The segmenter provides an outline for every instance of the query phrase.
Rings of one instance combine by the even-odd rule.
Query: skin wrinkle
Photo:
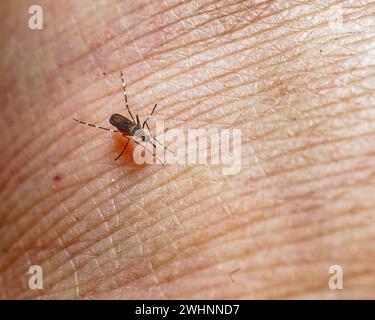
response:
[[[74,239],[71,241],[76,241]],[[59,219],[58,223],[60,221]],[[20,239],[20,237],[17,238]],[[103,190],[105,189],[104,187]],[[64,216],[63,219],[65,218]],[[32,230],[27,230],[30,231]],[[15,262],[17,261],[12,261]],[[157,187],[156,186],[156,188],[157,188]],[[101,203],[100,202],[100,204],[101,204]],[[69,229],[68,230],[69,232]],[[19,240],[18,239],[18,241],[19,241]],[[1,271],[1,270],[0,269],[0,271]]]
[[[329,125],[330,123],[329,122],[325,123]],[[363,154],[362,155],[363,157]]]
[[[144,79],[139,79],[142,80]],[[130,66],[132,66],[131,64]],[[149,58],[149,57],[148,56],[148,58]],[[170,65],[169,64],[169,66],[170,66]]]
[[[43,132],[44,132],[48,135],[52,130],[54,126],[55,125],[55,121],[53,124],[47,127],[47,131],[44,127]],[[35,141],[32,139],[30,139],[23,145],[18,149],[19,151],[24,150],[25,145],[29,145],[30,143],[30,141]],[[13,159],[20,154],[17,150],[17,153],[13,154],[10,159],[6,159],[8,162],[11,159]],[[69,118],[71,117],[71,113],[66,112],[68,117],[69,114]],[[78,95],[79,91],[79,90],[77,90],[76,92]],[[48,143],[48,145],[52,145],[49,143]],[[31,155],[34,156],[32,155],[37,154],[35,153]],[[14,138],[18,138],[17,136]],[[50,132],[49,130],[51,129],[51,131]],[[37,124],[40,125],[40,124],[41,123]],[[5,172],[5,171],[6,170],[2,171]],[[66,118],[68,118],[67,116]],[[50,142],[52,141],[48,141]],[[22,169],[22,166],[21,167]]]
[[[232,43],[242,41],[240,40],[248,39],[248,35],[247,37],[244,37],[236,39],[232,41],[230,40],[229,42],[221,44],[222,45],[218,48],[224,48],[224,46]],[[194,45],[198,43],[203,40],[198,39],[196,42],[189,42],[190,47],[193,43]],[[175,62],[173,62],[173,63],[166,66],[163,67],[165,68],[169,68],[175,65]],[[274,28],[270,28],[265,30],[264,31],[264,32],[272,30]],[[203,51],[198,52],[198,53],[202,53],[206,51],[207,51],[206,47]],[[141,81],[145,79],[145,77],[138,79],[138,81]],[[176,62],[183,61],[184,58],[179,60]],[[266,42],[269,41],[273,40],[271,39],[267,39]],[[183,47],[179,47],[182,49],[186,48],[185,47],[184,45]],[[151,58],[153,56],[147,56],[147,58]],[[261,34],[261,32],[258,32],[257,35]],[[217,50],[217,47],[214,47],[215,50]],[[237,30],[235,31],[241,31],[241,29]],[[225,35],[226,34],[221,34],[221,36]],[[305,18],[303,15],[301,18]],[[283,23],[285,24],[285,20]],[[157,53],[160,54],[160,53],[161,52]],[[252,48],[247,48],[250,49]],[[200,25],[199,27],[201,27]],[[205,40],[207,40],[206,38]]]
[[[90,194],[91,196],[91,197],[96,195],[97,193],[103,191],[104,189],[105,191],[108,186],[104,186],[101,190],[100,188],[98,192],[94,194]],[[159,185],[152,189],[154,190],[164,185],[162,184],[160,185]],[[74,208],[72,209],[74,209],[78,208],[76,207]],[[55,209],[54,207],[52,210]],[[86,198],[89,199],[89,197]],[[30,231],[32,230],[27,230]],[[15,222],[14,220],[13,222]],[[21,236],[23,236],[22,234]],[[19,239],[19,236],[18,237]]]
[[[79,93],[80,90],[77,90],[76,93]]]
[[[311,284],[313,285],[309,285],[306,289],[306,287],[301,290],[293,291],[288,294],[288,293],[281,293],[272,294],[272,286],[265,287],[260,293],[260,294],[256,296],[260,299],[263,297],[269,297],[269,299],[277,299],[277,297],[280,297],[280,299],[296,299],[296,294],[304,293],[302,292],[307,289],[310,292],[318,291],[317,287],[318,288],[321,287],[321,284],[317,285]],[[274,285],[278,285],[281,287],[285,287],[289,283],[287,282],[280,282],[282,283],[277,283]],[[349,275],[352,279],[352,275],[355,275],[355,273],[349,273]],[[235,296],[234,299],[237,299],[241,296]],[[217,297],[218,300],[221,297]],[[302,278],[301,281],[303,280]]]
[[[300,241],[300,240],[304,241],[308,239],[309,238],[305,239],[307,238],[300,239],[302,238],[297,239]]]
[[[78,298],[80,296],[79,291],[79,286],[78,273],[78,269],[74,263],[74,260],[70,258],[70,255],[66,247],[65,248],[61,238],[58,239],[58,240],[61,245],[61,248],[64,248],[63,251],[66,255],[67,259],[69,262],[74,271],[75,283],[77,295]]]
[[[276,263],[278,264],[267,265],[263,267],[263,266],[260,268],[259,269],[263,271],[267,271],[269,269],[273,269],[271,270],[275,271],[275,269],[280,268],[280,263]],[[186,295],[186,297],[192,299],[193,297],[189,295]],[[205,288],[210,288],[208,287],[204,287],[200,289],[202,290],[203,292]],[[189,292],[185,292],[185,294],[192,292],[194,292],[193,290]],[[258,268],[257,269],[256,267],[251,270],[257,270]],[[299,269],[301,266],[299,263],[298,265]],[[277,282],[272,285],[276,285],[278,284]],[[257,290],[257,294],[259,294],[259,290]],[[239,298],[235,296],[234,298]],[[220,299],[220,297],[216,297],[219,299]],[[265,289],[267,290],[267,286]],[[286,285],[285,287],[287,287]],[[220,292],[219,290],[218,292]],[[239,297],[241,297],[240,295]]]
[[[333,103],[329,103],[331,104],[327,104],[320,107],[325,107],[333,105]],[[365,93],[363,94],[355,96],[358,97],[362,96],[366,94],[367,94],[369,93]],[[223,106],[228,102],[226,102],[222,104]],[[174,126],[178,128],[181,126]],[[263,138],[264,137],[266,136],[259,136]],[[354,84],[354,82],[353,82],[349,84]],[[236,100],[234,100],[229,101],[232,102]],[[276,131],[274,131],[269,132],[272,133]],[[304,112],[307,113],[307,111]],[[199,116],[198,114],[197,117]],[[311,109],[310,111],[312,111]],[[308,117],[307,119],[309,119]]]
[[[83,27],[77,23],[74,23],[76,24],[64,26],[64,30],[58,30],[61,32],[55,34],[54,37],[48,38],[46,39],[46,43],[47,42],[51,41],[57,37],[58,38],[63,35],[66,34],[66,30],[74,30],[76,26],[77,28],[78,26],[81,28]],[[98,10],[94,8],[93,8],[92,10],[87,12],[83,17],[82,15],[80,22],[83,21],[92,26],[92,24],[90,20],[91,17],[95,17],[96,16],[92,14]],[[153,3],[149,3],[147,4],[143,4],[139,6],[135,9],[123,14],[123,18],[127,18],[126,17],[131,15],[137,13],[137,11],[140,11],[145,9]],[[112,23],[116,18],[113,19],[108,21],[108,24]],[[90,8],[91,7],[87,6],[89,10]],[[102,9],[104,8],[105,10],[105,6],[103,6]],[[67,36],[70,36],[69,32]]]
[[[71,64],[79,61],[85,58],[85,56],[91,53],[92,51],[97,50],[101,48],[105,45],[107,45],[114,39],[112,38],[111,38],[100,43],[93,48],[92,48],[73,60],[69,61],[68,60],[68,64]],[[148,18],[145,22],[146,25],[150,23],[153,19],[163,13],[164,14],[168,13],[169,12],[164,9],[159,11],[148,16]],[[174,8],[191,3],[192,2],[191,0],[187,2],[182,2],[175,5],[176,6],[168,7],[167,10],[171,10]],[[138,22],[133,24],[128,27],[128,29],[132,29],[139,26],[139,20]],[[118,20],[118,17],[114,18],[114,19],[107,21],[107,25],[111,26],[111,23]],[[88,28],[88,32],[93,32],[92,27],[91,29],[92,25],[91,23]],[[151,35],[154,30],[152,32],[148,33],[144,33],[144,36]],[[130,45],[133,41],[132,40],[128,42],[127,41],[126,45]],[[128,31],[123,32],[125,33],[121,33],[117,36],[121,36],[124,34],[128,32]],[[126,18],[122,12],[121,20],[122,19]],[[135,38],[134,40],[139,40],[139,38]],[[159,31],[161,30],[156,30]]]
[[[174,22],[155,30],[151,30],[150,32],[142,33],[142,35],[131,40],[123,44],[126,45],[130,45],[135,41],[142,40],[144,36],[145,37],[149,35],[152,35],[153,33],[162,32],[165,28],[173,26],[181,22],[185,19],[189,19],[197,15],[196,14],[196,13],[186,16],[184,16],[175,21]],[[171,42],[176,39],[186,35],[190,33],[190,29],[189,31],[167,41],[162,44],[164,46],[170,42]],[[92,48],[92,50],[96,50],[100,48],[104,45],[108,44],[108,42],[113,40],[111,38],[109,41],[105,41],[98,46],[94,48]],[[81,59],[86,55],[82,55],[82,57],[80,57],[75,60],[71,61],[71,63],[77,62]],[[214,9],[206,12],[202,12],[201,15],[216,11]],[[130,29],[140,25],[134,24],[130,26],[127,28]],[[144,60],[142,59],[138,60],[136,60],[132,63],[135,64],[140,62]],[[158,13],[151,15],[150,18],[158,17]],[[191,2],[190,0],[189,2],[186,2],[180,4],[185,6]],[[168,10],[174,9],[176,8],[168,8]],[[153,56],[147,56],[147,58],[151,58]],[[117,36],[121,36],[124,34],[122,33]],[[149,21],[147,19],[146,24],[147,25]],[[212,22],[208,20],[205,24],[209,22]],[[128,31],[127,31],[123,33],[128,33]],[[168,12],[164,12],[164,14],[169,12],[167,11]],[[86,52],[89,53],[90,51]],[[236,4],[231,4],[234,5]]]
[[[284,227],[285,234],[287,234],[287,231],[291,231],[294,230],[298,231],[303,228],[304,223],[301,223],[297,224],[293,224],[293,225],[289,227],[289,226]],[[316,238],[317,234],[318,233],[315,233],[308,237],[304,236],[305,237],[296,237],[294,240],[295,242],[312,240],[312,239]],[[257,240],[259,236],[263,236],[262,235],[261,233],[252,232],[252,236],[254,237],[254,240]],[[350,210],[345,213],[344,217],[347,218],[351,216],[351,214],[355,213],[357,213],[352,211],[354,210]],[[273,221],[276,217],[272,217],[270,218],[261,222],[270,222],[269,220]],[[239,236],[238,238],[233,238],[231,239],[233,242],[242,240]],[[305,229],[303,233],[304,234],[311,231],[310,227]],[[340,228],[330,229],[329,231],[340,231]],[[340,218],[339,214],[335,215],[331,217],[337,218]],[[223,240],[220,244],[224,244],[227,243],[227,240]],[[237,231],[241,230],[241,226],[240,228],[232,230],[233,231]],[[359,225],[361,224],[357,224],[357,226],[364,226],[365,224]],[[365,208],[361,208],[362,212]],[[371,207],[367,208],[371,210]],[[277,231],[275,230],[269,230],[272,231]],[[320,219],[323,220],[324,222],[324,219]],[[342,226],[345,227],[345,225]],[[289,242],[292,243],[294,242]]]
[[[184,298],[184,296],[180,296],[177,298],[182,299]],[[194,298],[194,297],[195,296],[191,297]],[[191,290],[190,292],[192,292]],[[207,296],[206,294],[205,296]],[[219,296],[218,298],[220,298]],[[100,299],[100,296],[99,297]]]
[[[173,63],[163,67],[166,69],[167,68],[170,68],[176,64],[176,62],[173,62]],[[163,80],[165,80],[166,81],[171,79],[177,75],[183,74],[183,72],[182,72],[175,74],[169,78]],[[233,42],[242,40],[244,39],[237,39],[224,44],[221,46],[224,47],[224,45],[227,45]],[[147,75],[143,77],[137,80],[138,81],[142,81],[144,80],[149,76]],[[204,65],[206,64],[201,64],[197,66],[195,66],[193,70]],[[203,53],[207,51],[206,47],[203,51],[197,52],[199,53]],[[186,58],[183,58],[177,61],[178,62],[182,61]],[[195,43],[189,43],[190,47],[193,44],[197,44]],[[175,94],[176,93],[172,94],[169,96],[174,96]],[[148,89],[148,87],[144,88],[142,90]],[[223,58],[227,57],[224,54]],[[184,49],[184,47],[181,47],[181,49]],[[213,48],[216,50],[219,48]],[[206,63],[210,62],[212,61],[209,61]],[[190,57],[194,57],[194,54],[193,56]],[[240,28],[239,32],[241,30]],[[247,48],[250,49],[252,48]],[[151,57],[146,57],[149,58]],[[200,41],[199,39],[198,41]]]
[[[110,247],[113,249],[111,250],[114,258],[115,266],[116,270],[118,267],[118,262],[116,258],[116,253],[114,243],[109,226],[108,222],[105,218],[100,207],[98,207],[98,211],[100,218],[105,226],[107,231],[107,236],[109,241]],[[94,196],[92,199],[93,199],[94,205],[96,202]]]
[[[229,88],[232,89],[234,88]],[[206,97],[208,97],[207,95]],[[211,78],[211,80],[212,80],[212,79]],[[242,85],[242,84],[241,83],[241,85]]]

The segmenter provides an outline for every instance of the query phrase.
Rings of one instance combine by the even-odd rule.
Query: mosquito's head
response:
[[[144,142],[150,142],[151,140],[151,138],[149,134],[145,132],[142,128],[137,129],[134,133],[134,136],[139,138]]]

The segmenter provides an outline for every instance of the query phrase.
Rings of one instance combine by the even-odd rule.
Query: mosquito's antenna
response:
[[[154,112],[157,106],[157,104],[155,104],[155,106],[153,108],[152,113],[151,111],[150,116],[149,114],[143,123],[142,128],[143,130],[144,128],[147,123],[147,122]]]
[[[81,124],[88,126],[93,127],[104,130],[109,131],[114,133],[119,132],[121,131],[115,130],[114,130],[107,128],[92,124],[84,122],[78,119],[74,118],[73,119],[73,120]]]
[[[139,117],[140,116],[136,115],[137,123],[138,124],[140,125],[140,122]]]
[[[121,73],[121,77],[123,89],[124,96],[125,100],[125,104],[128,111],[133,121],[134,123],[135,121],[135,120],[132,114],[128,105],[127,97],[126,88],[125,80],[122,71]]]
[[[173,154],[174,154],[174,152],[165,146],[159,141],[154,137],[150,129],[148,124],[146,122],[146,126],[150,134],[152,139],[159,143],[159,145],[160,145],[167,150]]]
[[[130,141],[129,137],[128,140],[125,146],[121,152],[116,158],[115,161],[116,161],[122,156],[125,151],[125,149],[126,149],[128,144]]]
[[[151,138],[156,141],[156,143],[157,141],[159,145],[163,147],[163,148],[167,150],[173,154],[174,154],[174,151],[171,150],[165,146],[154,137]]]

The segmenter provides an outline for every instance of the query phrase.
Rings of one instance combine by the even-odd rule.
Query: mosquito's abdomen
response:
[[[132,135],[135,124],[130,120],[123,116],[119,114],[114,114],[110,117],[109,122],[114,126],[120,131],[126,135]]]

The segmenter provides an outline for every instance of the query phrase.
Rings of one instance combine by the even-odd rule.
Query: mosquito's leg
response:
[[[126,86],[123,74],[121,71],[121,77],[123,89],[123,91],[125,102],[126,107],[133,121],[134,123],[135,121],[135,120],[132,114],[128,105],[126,89]]]
[[[144,122],[143,121],[142,129],[144,129],[144,128],[147,123],[147,122],[154,112],[157,106],[157,104],[155,104],[155,106],[153,108],[152,113],[151,111],[150,116],[149,114]]]
[[[126,149],[128,144],[129,144],[130,140],[128,137],[128,140],[125,146],[121,152],[117,157],[115,160],[116,161],[122,156]]]
[[[167,150],[173,154],[174,154],[174,152],[170,150],[170,149],[165,146],[154,137],[147,123],[146,122],[146,126],[150,134],[152,139],[159,143],[159,145],[160,145]]]
[[[148,124],[146,122],[146,126],[152,139],[156,141],[162,146],[163,146],[160,142],[156,140],[151,131]]]
[[[152,152],[140,143],[135,140],[133,140],[134,142],[135,143],[139,145],[145,149],[145,151],[149,152],[149,153],[153,154],[153,155],[164,167],[164,163],[158,158],[154,152]]]
[[[119,132],[118,130],[114,130],[107,128],[92,124],[84,122],[78,119],[74,118],[73,119],[73,120],[81,124],[88,126],[93,127],[104,130],[109,131],[114,133]]]

